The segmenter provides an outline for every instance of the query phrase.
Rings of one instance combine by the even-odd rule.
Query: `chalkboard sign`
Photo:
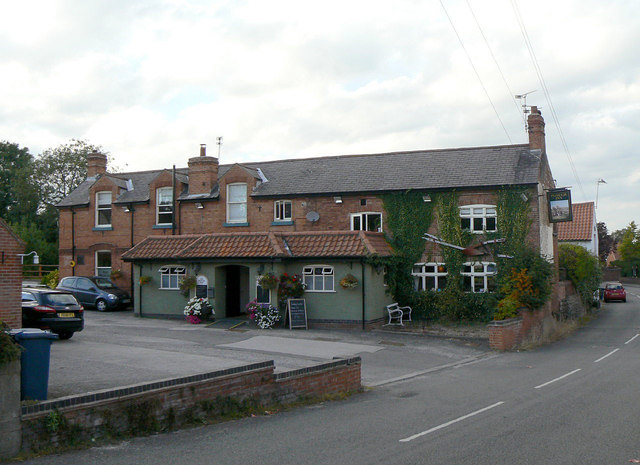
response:
[[[307,321],[306,306],[305,299],[288,299],[287,303],[288,311],[289,327],[290,329],[297,328],[303,328],[307,329]]]

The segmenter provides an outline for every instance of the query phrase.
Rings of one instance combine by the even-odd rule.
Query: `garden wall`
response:
[[[275,407],[292,403],[348,394],[361,389],[361,360],[359,356],[292,371],[274,374],[274,361],[264,362],[208,373],[68,397],[43,402],[22,408],[22,450],[35,451],[60,444],[71,445],[95,439],[145,434],[158,431],[167,431],[206,418],[226,417],[230,415],[246,413],[248,409],[256,407]]]

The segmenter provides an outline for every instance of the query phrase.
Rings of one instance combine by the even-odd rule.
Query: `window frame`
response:
[[[260,304],[271,305],[271,289],[267,289],[262,287],[260,284],[260,280],[263,276],[261,275],[257,277],[256,282],[256,303]],[[265,293],[268,297],[268,301],[266,302],[262,302],[259,300],[260,292],[261,288],[263,293]]]
[[[186,267],[182,265],[173,265],[163,265],[158,269],[158,273],[160,273],[160,285],[159,289],[164,290],[179,290],[180,277],[186,277]],[[165,282],[165,275],[168,279],[168,286],[166,287],[164,286]],[[176,282],[172,282],[172,278],[176,278],[173,280]]]
[[[411,274],[414,279],[414,289],[417,291],[441,291],[445,289],[447,280],[449,275],[445,262],[420,262],[414,264],[412,270]],[[427,288],[427,282],[428,278],[433,278],[434,284],[435,287]],[[432,272],[426,270],[427,267],[433,267],[434,271]],[[416,267],[420,267],[422,269],[418,272],[414,271]],[[444,281],[444,285],[440,285],[440,281]],[[444,269],[444,271],[440,271],[440,267]]]
[[[173,187],[166,186],[156,188],[156,226],[162,226],[173,225],[174,221],[174,207],[173,202],[174,198]],[[162,192],[170,192],[171,199],[169,204],[163,203],[161,205],[160,199]],[[169,213],[171,216],[171,222],[160,222],[160,215],[168,215]],[[164,208],[169,207],[169,212],[165,211],[161,212],[160,209],[162,207]]]
[[[112,253],[111,250],[96,250],[94,256],[94,265],[95,276],[99,276],[109,278],[113,267]],[[99,254],[108,254],[109,260],[110,265],[107,267],[103,266],[99,266]],[[101,274],[100,271],[108,269],[108,272],[105,274]]]
[[[367,211],[365,212],[350,213],[350,228],[352,231],[356,231],[360,230],[374,232],[383,232],[383,216],[382,212]],[[380,221],[380,225],[377,231],[372,231],[365,228],[363,230],[362,225],[364,224],[368,225],[367,216],[370,215],[379,215]],[[355,229],[355,220],[358,219],[361,228]]]
[[[248,213],[247,202],[248,198],[247,191],[248,186],[247,183],[232,183],[226,185],[226,222],[230,224],[247,223],[248,219]],[[238,186],[244,186],[244,201],[231,201],[230,191],[231,191],[233,187],[237,187]],[[231,206],[235,206],[237,205],[244,205],[244,218],[231,220],[230,215]]]
[[[465,292],[478,293],[491,293],[496,284],[495,279],[497,275],[497,266],[495,262],[464,262],[460,273],[463,277],[463,287]],[[481,278],[483,283],[481,290],[476,290],[476,278]],[[478,265],[482,265],[482,271],[476,271],[474,267]],[[489,286],[489,278],[492,278],[493,286]],[[470,278],[468,289],[467,288],[466,278]],[[466,267],[470,267],[471,271],[464,271]],[[488,269],[492,266],[493,270]]]
[[[465,205],[459,206],[459,215],[461,223],[461,227],[463,230],[467,230],[475,234],[481,234],[487,232],[497,232],[498,227],[497,222],[497,209],[496,205],[486,204],[471,204],[469,205]],[[493,229],[487,229],[487,225],[488,219],[493,219],[494,227]],[[482,229],[476,228],[475,220],[481,220],[482,224]],[[469,222],[469,228],[465,227],[462,223],[467,219]],[[463,213],[464,209],[468,209],[469,213]],[[482,212],[476,212],[477,209],[482,209]],[[493,210],[493,213],[488,213],[487,210]]]
[[[100,228],[112,227],[112,204],[113,198],[112,191],[100,191],[95,193],[95,227]],[[109,221],[108,223],[100,223],[100,213],[108,211]],[[108,208],[105,204],[100,202],[100,196],[108,193],[109,199]]]
[[[303,266],[301,275],[303,282],[305,285],[305,292],[318,293],[332,293],[336,292],[335,287],[335,268],[330,265],[316,264],[312,265]],[[322,277],[322,289],[315,289],[316,278],[320,277]],[[326,282],[327,284],[326,277],[331,277],[331,289],[327,289]],[[321,274],[316,274],[316,270],[322,269]],[[307,270],[311,270],[311,273],[308,273]],[[307,281],[309,277],[310,281]]]
[[[285,222],[292,221],[293,213],[292,215],[293,206],[293,202],[290,200],[275,200],[274,203],[274,222]],[[286,215],[287,205],[289,208],[289,216]]]

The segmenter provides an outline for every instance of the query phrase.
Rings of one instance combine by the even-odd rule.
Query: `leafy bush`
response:
[[[6,332],[11,329],[4,323],[0,321],[0,367],[1,367],[13,361],[20,359],[21,348],[18,344],[14,342],[11,336]]]
[[[534,249],[530,247],[521,247],[514,255],[512,259],[502,259],[498,265],[498,298],[501,300],[510,295],[521,305],[531,310],[539,309],[547,302],[551,295],[552,289],[551,280],[553,273],[552,264],[546,260]]]
[[[602,279],[602,269],[598,258],[590,254],[587,250],[580,246],[571,244],[562,244],[559,248],[559,265],[567,270],[567,274],[569,279],[574,285],[584,304],[589,304],[595,291],[599,288],[600,283]]]
[[[51,289],[55,289],[57,286],[59,282],[59,270],[55,270],[53,271],[52,271],[47,274],[42,278],[41,283],[44,284]]]

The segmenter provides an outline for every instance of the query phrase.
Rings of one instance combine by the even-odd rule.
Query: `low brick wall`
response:
[[[523,324],[523,318],[513,318],[511,319],[491,322],[488,326],[489,332],[489,342],[492,349],[504,351],[505,350],[513,350],[521,341],[521,331]]]
[[[224,414],[234,407],[287,405],[295,402],[355,392],[361,388],[361,357],[353,357],[292,371],[275,374],[273,361],[259,363],[208,373],[61,398],[22,407],[22,450],[35,451],[61,443],[69,444],[107,437],[141,434],[172,429],[214,413]]]

